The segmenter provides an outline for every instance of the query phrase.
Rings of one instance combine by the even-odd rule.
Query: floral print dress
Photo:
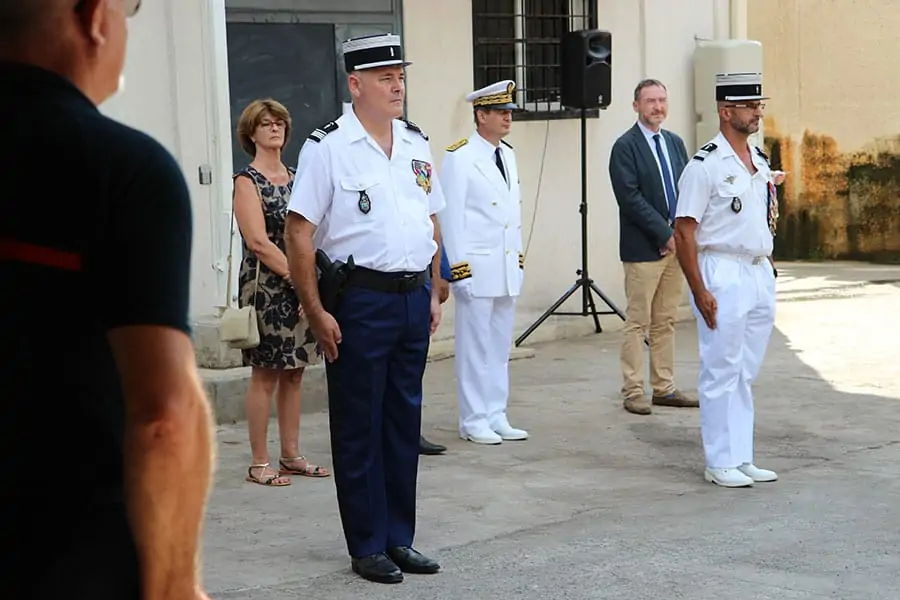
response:
[[[316,343],[307,321],[300,317],[298,296],[291,284],[269,269],[247,246],[246,240],[242,240],[243,256],[239,274],[240,298],[239,302],[242,307],[255,302],[259,322],[260,342],[256,348],[242,350],[243,365],[278,370],[296,369],[317,362]],[[255,183],[261,198],[268,239],[285,253],[284,233],[286,213],[293,183],[294,169],[289,168],[291,180],[287,185],[275,185],[251,165],[234,175],[235,179],[242,176],[247,177]],[[257,264],[260,268],[258,286],[254,286]]]

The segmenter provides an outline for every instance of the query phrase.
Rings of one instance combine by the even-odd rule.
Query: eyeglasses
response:
[[[751,110],[766,110],[766,103],[757,103],[755,104],[734,104],[724,105],[728,108],[747,108]]]
[[[125,9],[127,17],[132,17],[136,15],[142,4],[142,0],[125,0]]]
[[[274,127],[277,129],[282,129],[286,127],[286,123],[281,120],[274,121],[264,120],[259,123],[259,128],[269,129]]]
[[[135,16],[142,4],[142,0],[124,0],[125,10],[126,16],[130,18],[131,17]],[[81,10],[84,6],[84,0],[79,0],[75,5],[74,10],[77,11]]]

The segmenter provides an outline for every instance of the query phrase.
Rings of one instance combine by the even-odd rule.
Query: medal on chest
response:
[[[365,190],[361,190],[359,194],[358,206],[360,211],[364,214],[368,214],[371,209],[371,203],[370,199]]]
[[[732,200],[731,204],[731,208],[734,213],[739,213],[742,209],[742,205],[741,201],[739,197],[735,196]]]
[[[417,185],[424,190],[426,194],[430,194],[432,187],[432,168],[431,164],[425,161],[413,159],[411,163],[412,170],[415,176]]]

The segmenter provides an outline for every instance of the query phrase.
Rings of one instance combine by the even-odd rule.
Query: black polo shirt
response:
[[[34,67],[0,63],[0,246],[0,478],[0,530],[56,529],[65,540],[66,527],[76,529],[81,516],[103,506],[122,505],[124,408],[120,382],[105,334],[122,325],[160,324],[188,332],[189,270],[192,236],[192,219],[189,195],[183,174],[171,154],[149,136],[103,116],[87,97],[66,79]],[[53,554],[52,542],[32,540],[45,553]]]

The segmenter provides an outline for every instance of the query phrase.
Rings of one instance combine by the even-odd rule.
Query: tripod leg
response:
[[[576,282],[549,308],[531,325],[526,330],[521,336],[515,340],[515,345],[517,347],[563,304],[578,289],[580,284]]]
[[[625,315],[613,304],[592,281],[590,284],[591,289],[598,294],[611,309],[624,321],[626,320]],[[645,337],[644,344],[649,347],[649,339]]]
[[[600,297],[610,308],[616,314],[624,321],[626,318],[624,314],[603,292],[597,287],[595,283],[591,282],[590,285],[591,289],[600,296]]]
[[[585,298],[587,303],[586,309],[589,309],[595,324],[595,332],[598,333],[602,332],[599,316],[591,290],[594,286],[593,282],[587,282],[590,288],[584,287]]]

